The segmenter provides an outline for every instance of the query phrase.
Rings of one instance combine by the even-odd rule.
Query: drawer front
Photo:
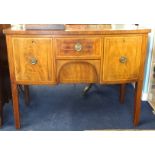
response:
[[[52,50],[52,40],[49,38],[34,38],[36,37],[30,38],[22,38],[14,37],[16,38],[12,38],[13,46],[13,57],[15,69],[15,73],[16,81],[22,81],[39,82],[54,81],[53,70],[53,66],[52,53],[51,48]]]
[[[138,78],[140,63],[141,57],[141,53],[142,37],[140,36],[136,36],[130,37],[132,36],[118,37],[120,36],[116,37],[105,37],[104,40],[104,51],[103,70],[103,75],[102,77],[103,81],[114,81],[125,80],[136,79]]]
[[[99,82],[100,74],[100,60],[57,60],[57,76],[58,82],[63,83],[88,83]]]
[[[59,57],[76,57],[74,56],[83,57],[85,56],[90,57],[99,57],[101,52],[101,38],[99,37],[78,37],[75,38],[73,37],[69,38],[56,38],[54,44],[55,42],[55,46],[56,56]]]

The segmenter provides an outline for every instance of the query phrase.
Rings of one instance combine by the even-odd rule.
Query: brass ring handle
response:
[[[80,52],[82,49],[82,44],[80,43],[76,43],[74,46],[75,51]]]
[[[37,64],[37,62],[38,62],[36,58],[32,57],[30,60],[30,63],[33,65]]]
[[[123,56],[122,55],[119,59],[120,63],[126,63],[127,61],[127,57]]]

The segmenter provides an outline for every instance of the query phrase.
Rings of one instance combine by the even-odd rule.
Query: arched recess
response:
[[[58,83],[90,83],[99,82],[100,62],[99,60],[74,60],[70,61],[66,60],[58,60],[57,63],[57,77]]]

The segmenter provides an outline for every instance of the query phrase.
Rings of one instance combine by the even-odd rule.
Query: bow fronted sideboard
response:
[[[8,52],[8,56],[11,79],[15,124],[16,128],[20,128],[20,120],[19,109],[18,92],[17,85],[53,85],[61,83],[67,84],[72,83],[88,83],[111,84],[122,84],[122,86],[127,83],[136,82],[135,93],[134,114],[133,119],[134,125],[138,125],[139,121],[141,105],[141,97],[143,80],[144,68],[146,56],[148,34],[151,29],[146,29],[133,25],[129,28],[117,28],[112,25],[111,26],[89,25],[65,25],[65,29],[54,30],[49,28],[47,29],[26,29],[22,27],[18,29],[7,29],[3,31],[6,35]]]

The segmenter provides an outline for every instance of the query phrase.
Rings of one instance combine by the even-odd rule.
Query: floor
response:
[[[30,101],[29,106],[24,105],[23,95],[24,94],[20,93],[20,102],[21,122],[22,128],[19,130],[24,131],[72,131],[95,130],[102,130],[131,129],[135,130],[144,129],[155,129],[155,116],[152,109],[147,102],[142,102],[142,107],[140,121],[139,125],[136,127],[133,126],[133,110],[134,94],[134,90],[131,84],[127,85],[126,90],[125,104],[120,104],[119,99],[119,85],[93,85],[92,89],[84,96],[82,95],[85,85],[81,84],[82,85],[69,85],[47,86],[30,86]],[[14,123],[11,100],[10,103],[4,106],[4,124],[0,131],[12,131],[16,130],[14,127]]]

